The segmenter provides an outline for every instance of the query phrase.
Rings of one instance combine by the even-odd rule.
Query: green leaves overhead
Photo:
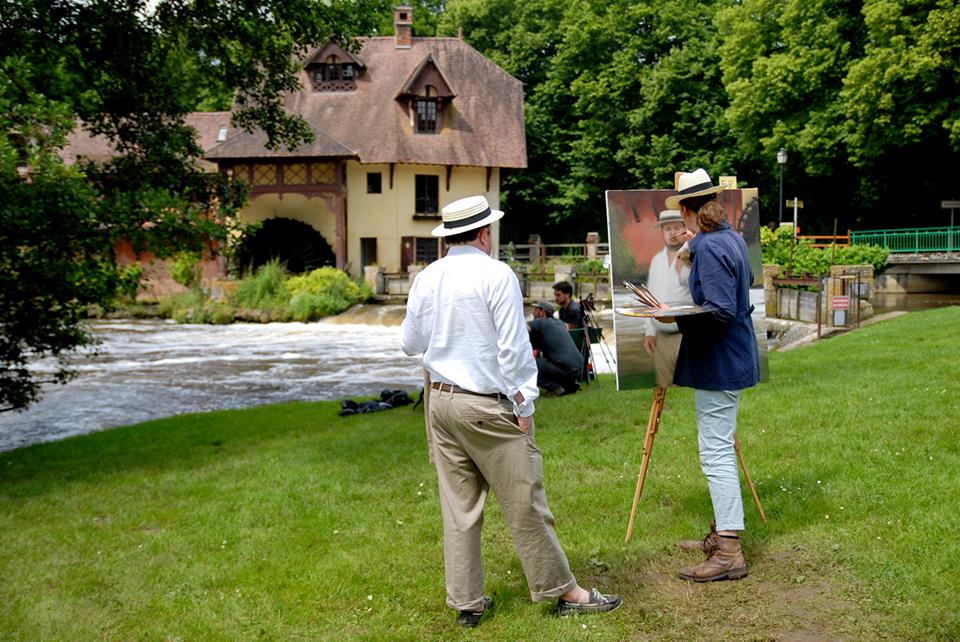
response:
[[[502,0],[448,0],[440,31],[453,36],[461,27],[467,41],[525,83],[529,168],[505,178],[505,206],[523,212],[529,222],[505,221],[506,234],[519,240],[532,231],[556,240],[579,240],[584,231],[604,229],[603,192],[608,189],[671,187],[674,172],[704,166],[712,175],[733,174],[743,183],[760,188],[762,216],[769,221],[779,209],[777,150],[784,146],[789,155],[784,189],[808,202],[807,220],[826,232],[836,217],[845,226],[868,228],[937,224],[937,200],[954,197],[953,186],[960,183],[960,8],[948,0],[752,0],[701,2],[545,0],[517,3]]]
[[[282,93],[296,88],[300,57],[307,47],[334,39],[351,48],[354,36],[371,32],[382,0],[283,0],[243,1],[1,0],[0,5],[0,241],[0,411],[22,408],[37,398],[42,382],[63,382],[71,373],[63,360],[48,380],[40,380],[26,363],[47,356],[59,358],[90,341],[81,321],[89,304],[108,306],[118,294],[136,287],[136,272],[118,265],[115,249],[122,238],[137,250],[167,256],[177,252],[200,252],[223,246],[246,194],[238,184],[219,174],[202,172],[196,163],[202,151],[184,117],[202,104],[226,107],[234,97],[234,125],[265,130],[273,146],[295,146],[313,135],[306,122],[282,108]],[[103,165],[80,161],[67,166],[59,153],[69,136],[90,134],[112,147],[114,157]]]

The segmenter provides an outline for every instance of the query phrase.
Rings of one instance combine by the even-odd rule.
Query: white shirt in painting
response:
[[[476,247],[456,245],[450,248],[446,256],[430,264],[417,275],[409,291],[406,315],[402,325],[402,349],[408,356],[423,354],[423,363],[434,382],[453,384],[474,392],[506,394],[512,401],[519,390],[525,402],[514,408],[515,414],[528,417],[534,413],[533,400],[538,396],[536,363],[534,359],[524,316],[523,299],[518,280],[509,266],[493,259]]]
[[[689,280],[690,268],[676,257],[678,253],[674,252],[671,261],[668,250],[665,246],[662,251],[653,257],[649,270],[647,287],[661,303],[693,303],[689,288]],[[674,333],[678,331],[676,323],[665,324],[651,318],[647,320],[646,336],[655,336],[656,332],[667,333]]]

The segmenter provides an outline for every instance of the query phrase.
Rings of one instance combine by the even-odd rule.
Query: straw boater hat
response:
[[[502,218],[505,212],[491,209],[487,200],[484,196],[478,195],[457,200],[447,205],[442,208],[442,224],[434,228],[432,232],[433,236],[444,237],[464,232],[485,226]]]
[[[692,172],[687,172],[680,174],[677,183],[677,194],[666,198],[665,204],[668,209],[679,209],[681,201],[689,198],[717,193],[725,188],[720,185],[714,186],[708,174],[702,167]]]
[[[681,211],[676,209],[668,209],[660,212],[658,217],[657,226],[662,228],[665,224],[674,222],[683,223],[683,220]]]

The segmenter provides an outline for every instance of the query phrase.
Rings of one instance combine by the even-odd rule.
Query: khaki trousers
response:
[[[541,454],[534,442],[533,429],[526,435],[518,429],[510,401],[431,389],[430,410],[444,530],[444,550],[447,605],[458,610],[481,610],[484,593],[484,577],[480,546],[484,507],[488,490],[493,490],[509,526],[534,602],[562,595],[577,585],[554,530],[554,519],[546,504]]]
[[[657,388],[667,388],[673,385],[673,378],[682,337],[681,332],[671,333],[657,331],[654,352],[654,362]]]

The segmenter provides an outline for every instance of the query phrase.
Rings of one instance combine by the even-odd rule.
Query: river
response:
[[[221,326],[178,324],[168,321],[144,320],[98,321],[91,323],[92,332],[101,342],[97,353],[87,352],[73,358],[78,376],[66,385],[45,387],[42,400],[24,412],[0,413],[0,451],[182,413],[246,407],[289,401],[334,400],[375,396],[384,388],[417,391],[422,384],[420,359],[406,357],[399,348],[403,305],[365,305],[328,321],[313,323],[236,324]],[[878,309],[918,309],[960,304],[960,295],[891,295],[874,303]],[[594,360],[598,372],[611,372],[612,366],[594,346]],[[55,363],[50,359],[32,365],[39,376],[54,371]],[[609,311],[596,315],[610,340],[613,336]]]
[[[82,354],[73,359],[79,376],[63,386],[46,386],[41,401],[24,412],[0,413],[0,451],[103,429],[182,413],[244,407],[295,400],[333,400],[377,395],[385,388],[413,391],[423,385],[419,358],[407,358],[400,349],[400,326],[342,322],[247,324],[243,323],[221,326],[178,324],[162,321],[98,321],[91,324],[93,334],[101,341],[98,352]],[[402,314],[401,306],[369,306],[372,311],[353,316],[352,320],[397,323]],[[53,371],[56,363],[48,359],[32,366],[39,376]]]

